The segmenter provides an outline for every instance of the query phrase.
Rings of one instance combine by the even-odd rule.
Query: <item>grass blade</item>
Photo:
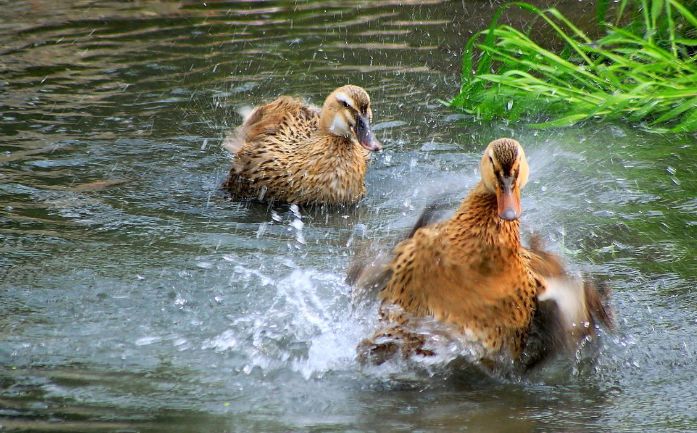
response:
[[[460,93],[449,102],[451,107],[488,119],[503,117],[514,120],[523,117],[548,117],[547,121],[536,121],[535,127],[562,126],[589,119],[627,119],[647,128],[674,132],[697,131],[696,109],[697,95],[697,55],[694,50],[697,40],[690,36],[697,33],[697,19],[679,0],[637,0],[642,9],[636,20],[623,27],[606,24],[607,0],[599,0],[597,16],[607,31],[605,35],[594,41],[553,7],[543,10],[523,2],[510,3],[499,8],[488,28],[472,36],[465,45]],[[510,26],[498,23],[502,13],[510,7],[522,9],[540,18],[552,34],[560,37],[565,44],[560,52],[554,52],[543,47],[523,32]],[[618,9],[621,16],[631,3],[627,0],[621,0]]]

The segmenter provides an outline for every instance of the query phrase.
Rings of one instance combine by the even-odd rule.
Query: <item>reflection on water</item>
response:
[[[694,367],[697,299],[694,294],[697,214],[695,138],[645,135],[621,124],[538,132],[514,125],[483,125],[445,110],[439,103],[457,89],[460,50],[466,36],[486,25],[495,5],[485,2],[158,2],[33,1],[6,3],[0,13],[0,361],[0,429],[32,431],[407,431],[637,431],[696,430]],[[533,174],[523,197],[525,231],[538,231],[578,269],[611,281],[620,327],[618,334],[606,337],[596,359],[556,365],[521,382],[502,382],[456,368],[433,371],[361,371],[354,360],[354,345],[373,328],[374,305],[356,309],[343,279],[353,250],[367,243],[387,247],[414,221],[420,208],[437,195],[457,203],[477,178],[475,170],[483,145],[500,136],[515,136],[526,146]],[[354,209],[301,209],[232,203],[217,189],[228,169],[228,157],[219,147],[225,132],[238,123],[237,108],[290,92],[320,102],[332,88],[349,82],[364,85],[373,99],[376,133],[386,147],[368,171],[368,197]],[[592,16],[585,3],[561,2],[570,15]]]

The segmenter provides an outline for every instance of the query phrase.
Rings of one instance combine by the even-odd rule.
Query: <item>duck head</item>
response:
[[[490,192],[496,194],[498,206],[498,214],[501,219],[511,221],[518,219],[521,214],[520,192],[527,182],[529,169],[522,146],[515,140],[508,138],[501,138],[490,143],[485,151],[480,164],[480,168],[483,186]]]
[[[352,85],[346,85],[336,89],[327,97],[323,105],[320,116],[320,129],[325,133],[354,140],[369,151],[378,151],[382,149],[381,143],[376,139],[371,130],[372,113],[369,96],[365,90],[360,87]]]

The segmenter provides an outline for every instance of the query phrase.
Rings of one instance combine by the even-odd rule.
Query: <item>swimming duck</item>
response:
[[[371,131],[372,112],[369,96],[365,90],[355,85],[346,85],[336,89],[326,98],[321,110],[293,97],[284,96],[252,110],[241,125],[223,144],[233,155],[233,162],[225,186],[235,198],[303,204],[349,204],[357,202],[365,193],[364,180],[370,153],[381,150],[381,145]]]
[[[583,282],[568,275],[558,257],[543,250],[538,240],[533,240],[529,249],[521,246],[519,220],[521,209],[520,192],[527,182],[529,170],[524,151],[516,140],[505,138],[490,142],[480,162],[481,181],[471,190],[451,219],[430,225],[428,215],[423,215],[408,238],[398,243],[389,262],[364,267],[364,274],[354,269],[349,279],[364,286],[379,289],[380,307],[380,330],[359,344],[358,353],[360,361],[379,364],[399,354],[406,359],[414,355],[431,356],[436,353],[428,340],[446,334],[468,345],[482,366],[493,368],[504,359],[527,370],[562,349],[574,349],[581,340],[595,331],[595,319],[611,327],[611,318],[604,306],[600,292],[590,282]],[[434,333],[433,322],[441,325]]]

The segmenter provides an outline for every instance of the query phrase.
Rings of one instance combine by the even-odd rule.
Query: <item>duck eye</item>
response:
[[[489,161],[490,161],[493,166],[494,164],[494,163],[493,159],[489,154]]]
[[[340,101],[344,108],[349,108],[349,104],[345,101],[342,100]]]

